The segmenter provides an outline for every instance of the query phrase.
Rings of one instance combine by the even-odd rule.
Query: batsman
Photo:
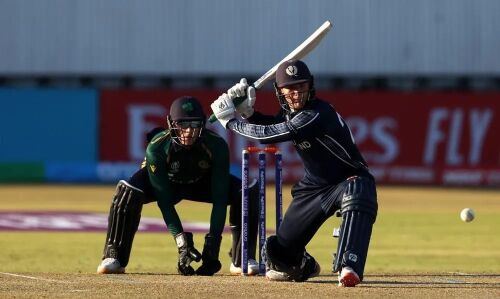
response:
[[[155,201],[160,209],[167,227],[172,235],[178,250],[177,270],[180,275],[196,275],[211,276],[218,272],[222,266],[219,260],[219,254],[227,208],[230,204],[229,218],[232,234],[232,247],[230,253],[232,260],[229,271],[233,274],[241,274],[241,235],[241,180],[229,173],[229,150],[226,141],[214,132],[205,128],[206,117],[198,100],[194,97],[184,96],[173,101],[167,120],[167,129],[151,131],[144,161],[141,168],[128,179],[119,181],[110,207],[107,233],[102,260],[97,269],[97,273],[108,274],[124,273],[129,261],[133,240],[139,225],[143,205]],[[182,223],[174,205],[184,199],[212,204],[209,232],[205,236],[203,249],[201,253],[195,248],[192,232],[184,231]],[[258,274],[258,265],[255,259],[257,233],[258,203],[258,186],[254,184],[250,189],[249,230],[250,245],[248,268],[251,275]],[[192,263],[202,261],[201,265],[196,270],[192,267]]]
[[[357,147],[347,124],[333,106],[315,96],[314,80],[306,64],[299,60],[288,60],[278,66],[274,85],[276,94],[281,109],[276,116],[265,115],[255,111],[253,107],[255,100],[255,89],[243,79],[218,98],[211,106],[216,117],[224,127],[244,136],[265,143],[292,142],[303,162],[305,169],[303,178],[292,187],[292,201],[276,234],[267,239],[262,252],[262,256],[266,264],[266,277],[271,280],[280,281],[303,281],[320,274],[320,266],[313,257],[306,252],[306,246],[324,222],[339,211],[342,217],[339,240],[333,265],[333,272],[338,273],[339,286],[354,287],[362,281],[373,225],[375,221],[378,207],[375,181]],[[235,112],[240,114],[245,120],[236,119]],[[234,102],[242,102],[235,107]]]

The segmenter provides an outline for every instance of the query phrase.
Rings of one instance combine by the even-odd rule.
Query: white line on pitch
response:
[[[64,281],[51,279],[42,278],[30,276],[15,274],[14,273],[0,272],[0,274],[11,276],[24,278],[36,280],[48,281],[53,282],[64,283],[68,283],[68,281]]]
[[[122,282],[130,283],[134,284],[135,283],[144,283],[144,282],[136,280],[133,280],[127,277],[124,277],[120,275],[106,275],[107,277],[105,278]]]

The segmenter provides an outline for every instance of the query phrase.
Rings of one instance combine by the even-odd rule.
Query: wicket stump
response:
[[[242,240],[241,251],[242,262],[241,260],[242,275],[248,275],[248,259],[249,203],[249,168],[250,154],[254,153],[258,153],[258,173],[259,195],[259,218],[258,222],[259,240],[259,248],[258,252],[259,258],[259,274],[265,274],[265,266],[261,256],[262,248],[266,239],[266,154],[275,154],[275,186],[276,208],[276,230],[278,230],[282,220],[282,153],[275,147],[267,147],[263,148],[255,147],[248,147],[242,150],[242,229],[241,236]]]

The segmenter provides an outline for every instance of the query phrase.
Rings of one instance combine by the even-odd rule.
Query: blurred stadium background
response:
[[[333,30],[316,50],[304,59],[313,71],[319,96],[332,102],[349,122],[355,137],[380,184],[499,187],[500,183],[500,63],[500,2],[495,0],[347,1],[234,1],[173,1],[91,0],[81,1],[44,0],[40,1],[0,1],[0,183],[114,183],[135,171],[143,157],[146,132],[156,126],[163,126],[170,102],[180,95],[194,95],[203,100],[207,114],[209,103],[243,76],[252,81],[276,63],[328,18],[333,22]],[[286,182],[292,182],[302,175],[300,163],[291,145],[283,144]],[[266,112],[275,112],[279,108],[270,83],[258,93],[257,108]],[[216,124],[209,126],[229,139],[235,168],[239,164],[241,147],[249,143],[241,138],[228,134]]]

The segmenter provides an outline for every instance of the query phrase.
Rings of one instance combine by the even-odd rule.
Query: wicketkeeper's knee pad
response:
[[[354,177],[350,178],[343,196],[341,207],[342,223],[341,223],[339,239],[333,267],[333,272],[338,272],[342,267],[347,266],[351,267],[358,275],[362,280],[370,240],[372,232],[372,227],[376,218],[378,207],[375,183],[372,179],[363,177]]]
[[[122,180],[117,184],[116,189],[111,205],[108,220],[108,230],[103,254],[103,258],[117,258],[123,268],[128,264],[130,255],[133,239],[138,228],[140,220],[143,203],[144,195],[143,191],[129,184],[128,182]]]

